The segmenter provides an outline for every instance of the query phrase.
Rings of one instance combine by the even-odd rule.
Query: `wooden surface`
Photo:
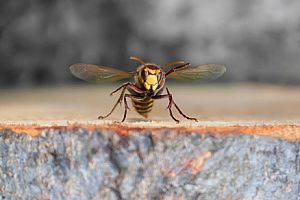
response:
[[[0,103],[0,128],[11,128],[17,132],[26,132],[32,135],[38,135],[41,129],[58,127],[63,128],[73,127],[79,124],[84,127],[91,129],[99,127],[117,130],[122,130],[121,133],[125,134],[132,129],[156,129],[161,127],[183,131],[213,132],[226,133],[234,132],[238,133],[267,135],[291,140],[300,139],[300,87],[253,84],[220,84],[216,85],[194,86],[188,86],[168,85],[169,89],[173,96],[175,101],[184,113],[189,116],[198,118],[198,122],[189,121],[183,118],[173,109],[175,116],[182,122],[177,124],[172,120],[166,108],[168,100],[159,100],[155,101],[153,110],[147,120],[136,113],[130,103],[129,105],[132,109],[128,113],[125,123],[113,123],[122,119],[124,108],[119,106],[111,116],[105,120],[97,120],[97,116],[107,114],[119,97],[119,93],[111,97],[108,94],[118,86],[89,85],[79,86],[47,87],[28,89],[1,90]]]
[[[122,120],[123,108],[118,107],[115,113],[108,120],[97,120],[98,115],[103,115],[110,111],[118,96],[109,97],[109,93],[116,87],[91,86],[43,88],[1,91],[0,104],[0,159],[0,197],[7,199],[181,199],[297,199],[300,195],[300,161],[299,118],[300,92],[298,87],[284,87],[265,85],[243,84],[239,85],[191,86],[168,86],[176,102],[186,114],[198,118],[199,122],[190,122],[177,115],[182,122],[177,125],[171,118],[166,110],[167,100],[156,101],[152,114],[149,119],[144,119],[132,110],[128,114],[128,120],[124,123],[114,123],[113,120]],[[271,137],[259,136],[266,135]]]

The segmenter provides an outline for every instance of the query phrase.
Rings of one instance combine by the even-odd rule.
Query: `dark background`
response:
[[[174,60],[183,60],[194,65],[209,63],[222,63],[229,69],[219,81],[224,82],[242,82],[246,81],[285,84],[300,84],[300,0],[270,0],[266,1],[256,0],[249,1],[231,0],[226,1],[220,0],[206,1],[202,0],[184,1],[175,0],[145,1],[136,0],[128,1],[122,0],[92,1],[56,0],[23,0],[0,1],[0,87],[11,87],[45,85],[62,85],[81,82],[71,76],[68,67],[74,63],[81,62],[96,64],[131,71],[136,69],[139,64],[135,61],[128,60],[130,56],[138,56],[147,62],[151,62],[161,65]]]

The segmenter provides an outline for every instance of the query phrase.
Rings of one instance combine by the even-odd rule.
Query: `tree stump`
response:
[[[296,87],[282,90],[278,88],[275,90],[283,93],[289,92],[295,96],[285,96],[285,109],[276,106],[278,99],[274,98],[279,93],[272,93],[271,97],[251,97],[250,93],[248,99],[240,94],[244,92],[237,86],[230,86],[238,90],[237,94],[229,96],[224,95],[232,88],[220,93],[220,88],[211,87],[209,91],[205,88],[201,91],[208,106],[204,107],[203,112],[207,117],[197,122],[191,122],[181,119],[181,123],[177,124],[169,119],[163,103],[154,113],[161,117],[148,120],[141,120],[133,114],[125,123],[115,123],[111,120],[97,121],[85,116],[95,114],[98,103],[96,88],[81,88],[69,89],[67,93],[59,89],[49,89],[15,92],[5,91],[1,97],[0,114],[0,198],[5,199],[299,199],[300,189],[299,185],[300,179],[300,127],[296,117],[299,112],[296,105],[300,106]],[[190,115],[195,114],[199,118],[195,105],[200,103],[194,99],[196,95],[188,92],[193,97],[189,99],[179,98],[176,103]],[[109,110],[108,105],[113,106],[112,101],[98,104],[104,110]],[[252,91],[261,94],[270,90],[260,86]],[[122,119],[122,111],[113,116],[114,119]],[[178,94],[188,91],[179,89],[173,91]],[[261,105],[256,105],[255,98],[260,98]],[[86,96],[91,97],[91,102],[87,102]],[[215,99],[209,104],[209,96]],[[227,106],[221,105],[229,102],[233,103]],[[261,115],[262,111],[267,112],[265,116]],[[254,110],[247,112],[246,107]],[[82,95],[85,91],[90,95]],[[213,105],[219,109],[213,110]],[[77,111],[78,115],[73,114]]]

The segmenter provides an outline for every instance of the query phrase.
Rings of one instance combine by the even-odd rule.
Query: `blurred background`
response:
[[[145,1],[135,0],[130,1],[120,0],[85,1],[63,0],[30,0],[24,1],[10,0],[0,2],[0,87],[29,87],[39,85],[63,85],[82,82],[73,78],[69,71],[69,65],[80,62],[96,64],[131,71],[136,69],[139,64],[135,61],[129,60],[129,56],[138,56],[147,62],[151,62],[161,65],[174,60],[182,60],[197,65],[208,63],[219,63],[225,65],[228,70],[224,76],[217,81],[224,82],[258,82],[282,84],[300,84],[300,0],[254,0],[250,1],[228,0],[213,0],[209,1],[199,0],[182,1],[176,0]]]

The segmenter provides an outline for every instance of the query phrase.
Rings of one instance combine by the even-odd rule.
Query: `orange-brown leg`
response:
[[[127,114],[127,110],[131,110],[130,109],[128,106],[126,98],[128,97],[128,98],[140,100],[144,99],[143,97],[130,94],[125,94],[124,99],[125,110],[124,113],[123,118],[121,122],[124,122],[126,118]]]
[[[126,98],[126,97],[138,99],[142,99],[144,98],[136,95],[129,94],[125,94],[125,90],[129,88],[135,92],[140,93],[144,93],[144,91],[137,87],[133,84],[130,82],[128,82],[121,85],[121,86],[112,92],[111,91],[111,95],[112,95],[118,91],[123,88],[123,89],[120,96],[119,97],[118,101],[115,104],[112,109],[107,115],[103,116],[99,116],[98,119],[102,119],[106,118],[111,115],[116,108],[118,104],[121,104],[124,98],[125,110],[124,115],[122,121],[120,122],[123,122],[126,118],[128,108],[130,110],[127,103]]]
[[[111,111],[106,115],[104,116],[99,116],[98,119],[102,119],[106,118],[111,115],[119,103],[120,104],[121,104],[124,97],[125,92],[126,88],[123,88],[123,89],[120,96],[118,100],[115,104]]]
[[[193,120],[197,122],[197,120],[198,119],[189,117],[183,113],[174,101],[172,95],[169,91],[167,87],[166,88],[167,94],[165,95],[160,95],[153,98],[156,99],[169,98],[169,103],[167,108],[165,109],[169,109],[170,115],[174,121],[176,121],[178,124],[180,121],[174,117],[171,109],[173,104],[174,104],[175,107],[181,115],[185,118],[189,120]]]
[[[171,96],[172,104],[174,104],[175,107],[181,115],[185,118],[189,120],[193,120],[197,122],[197,119],[195,118],[189,117],[182,112],[174,101],[171,94],[170,93],[167,87],[166,86],[167,93]]]

